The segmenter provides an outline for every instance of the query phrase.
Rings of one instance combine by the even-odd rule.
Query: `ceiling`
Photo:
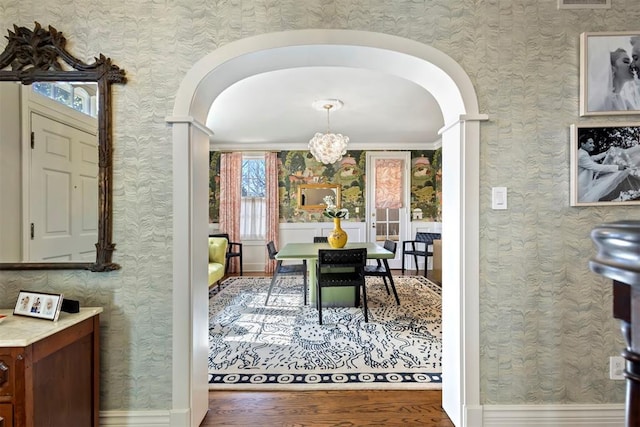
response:
[[[253,75],[230,86],[219,95],[212,104],[206,125],[214,133],[211,138],[212,148],[224,150],[241,148],[245,150],[271,148],[306,149],[309,139],[317,132],[325,132],[327,128],[327,115],[325,110],[316,110],[312,104],[319,99],[338,99],[344,103],[341,109],[330,112],[330,127],[332,132],[344,134],[350,138],[349,148],[354,149],[427,149],[439,146],[440,138],[437,132],[444,124],[442,112],[434,97],[422,87],[411,81],[392,75],[369,69],[348,67],[315,66],[290,68]]]

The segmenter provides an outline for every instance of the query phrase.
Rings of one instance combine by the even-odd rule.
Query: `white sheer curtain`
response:
[[[240,228],[241,239],[264,239],[266,232],[266,198],[262,197],[243,197],[241,201]]]

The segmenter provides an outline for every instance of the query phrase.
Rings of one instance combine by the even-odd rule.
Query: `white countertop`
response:
[[[88,307],[81,308],[79,313],[69,313],[61,312],[57,321],[53,321],[23,316],[15,316],[12,309],[0,309],[0,313],[7,316],[4,320],[0,322],[0,347],[24,347],[72,326],[96,315],[104,310],[100,307]]]

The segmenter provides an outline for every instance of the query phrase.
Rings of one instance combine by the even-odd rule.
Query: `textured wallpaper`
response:
[[[579,69],[579,34],[584,31],[640,30],[640,3],[636,0],[613,0],[611,10],[581,11],[557,10],[556,0],[379,0],[310,1],[304,0],[155,1],[0,0],[0,31],[15,24],[32,27],[34,21],[54,26],[68,37],[70,52],[87,61],[102,52],[127,72],[127,86],[114,86],[114,240],[117,244],[114,260],[122,265],[122,270],[104,274],[81,272],[0,272],[0,307],[12,307],[19,289],[27,287],[65,293],[87,305],[105,306],[102,334],[102,410],[166,409],[171,406],[172,180],[171,132],[164,120],[172,111],[174,97],[186,72],[200,59],[218,47],[242,38],[273,31],[314,28],[335,28],[373,31],[409,38],[433,46],[454,58],[470,76],[478,95],[481,111],[491,117],[481,125],[480,312],[481,399],[483,403],[598,403],[623,401],[623,383],[608,380],[608,358],[623,348],[618,325],[611,317],[611,287],[608,281],[588,271],[587,261],[595,251],[588,235],[593,226],[606,221],[638,217],[637,207],[569,207],[569,124],[593,120],[578,117]],[[490,189],[493,185],[509,188],[509,210],[490,211]]]

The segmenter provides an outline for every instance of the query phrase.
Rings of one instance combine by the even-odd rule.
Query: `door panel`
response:
[[[390,268],[400,268],[401,241],[405,240],[409,224],[409,174],[410,152],[388,152],[386,153],[367,153],[367,176],[373,178],[367,180],[367,227],[369,231],[368,241],[382,245],[386,239],[398,242],[398,248],[395,259],[389,261]]]
[[[33,236],[29,242],[29,261],[93,261],[95,256],[95,244],[98,239],[98,188],[97,163],[98,157],[97,136],[36,113],[31,113],[31,121],[34,143],[31,152],[31,175],[29,217],[33,225],[32,232]]]

